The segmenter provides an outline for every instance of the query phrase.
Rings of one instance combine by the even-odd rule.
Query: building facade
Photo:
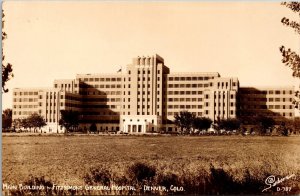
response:
[[[127,65],[126,69],[114,74],[78,74],[75,79],[55,80],[52,88],[41,88],[34,89],[16,88],[13,92],[13,120],[23,118],[33,113],[37,113],[43,116],[47,122],[47,126],[43,128],[43,132],[57,133],[65,131],[59,124],[60,110],[71,110],[80,112],[80,127],[87,130],[93,122],[97,125],[97,131],[108,131],[132,133],[145,133],[150,132],[173,131],[177,129],[173,123],[174,115],[184,110],[190,111],[197,116],[208,117],[214,121],[218,119],[236,118],[240,115],[248,115],[268,109],[272,110],[274,114],[288,118],[294,118],[294,113],[291,108],[291,97],[294,92],[292,87],[282,88],[274,88],[270,90],[260,90],[267,93],[265,97],[260,97],[262,93],[249,88],[240,88],[238,78],[223,78],[218,72],[182,73],[172,73],[164,63],[164,59],[157,54],[152,56],[134,58],[131,64]],[[264,112],[262,114],[270,115]]]

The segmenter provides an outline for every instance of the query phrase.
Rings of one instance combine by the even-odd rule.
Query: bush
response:
[[[89,173],[87,173],[84,177],[84,182],[89,185],[100,184],[105,186],[109,186],[111,183],[112,176],[110,171],[108,169],[104,168],[97,169],[95,168],[91,168]]]
[[[46,187],[50,187],[52,188],[54,183],[53,183],[49,180],[45,180],[44,176],[40,177],[36,177],[30,176],[30,178],[21,185],[26,186],[35,187],[37,188],[29,189],[20,189],[13,191],[11,191],[11,195],[52,195],[52,189],[49,188],[49,189]],[[45,188],[42,188],[43,187]]]
[[[136,181],[140,183],[146,180],[147,181],[148,181],[152,180],[155,175],[156,175],[156,171],[155,167],[147,165],[146,163],[142,163],[138,162],[136,163],[135,163],[129,167],[127,172],[129,176],[132,181]]]
[[[178,177],[177,175],[172,173],[169,173],[164,175],[162,174],[157,175],[157,183],[162,186],[164,186],[168,188],[172,185],[178,185],[179,183]]]

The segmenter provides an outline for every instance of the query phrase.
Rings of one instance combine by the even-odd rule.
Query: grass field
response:
[[[78,136],[3,136],[2,139],[2,172],[3,183],[17,184],[24,182],[31,176],[35,176],[39,177],[43,176],[47,179],[58,184],[80,185],[84,184],[84,177],[90,172],[90,168],[107,168],[112,172],[116,173],[120,176],[126,176],[127,169],[133,164],[137,162],[145,163],[156,168],[157,174],[174,174],[177,176],[193,176],[200,171],[205,171],[209,172],[211,167],[220,168],[237,181],[243,179],[246,171],[264,184],[264,178],[268,175],[272,175],[284,177],[288,175],[295,174],[297,179],[292,182],[293,190],[299,193],[300,187],[299,177],[300,175],[300,136],[286,137],[232,136],[204,136],[200,137],[166,136],[102,136],[94,135]]]

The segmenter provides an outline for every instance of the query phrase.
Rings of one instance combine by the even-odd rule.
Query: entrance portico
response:
[[[161,122],[160,117],[159,117],[155,115],[122,115],[120,118],[121,131],[125,133],[138,133],[157,132],[159,129]]]

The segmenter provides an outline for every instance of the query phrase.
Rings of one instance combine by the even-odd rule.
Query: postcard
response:
[[[270,194],[281,195],[300,195],[300,99],[299,2],[277,2],[257,1],[253,2],[191,1],[5,1],[2,6],[2,195],[246,195]]]

